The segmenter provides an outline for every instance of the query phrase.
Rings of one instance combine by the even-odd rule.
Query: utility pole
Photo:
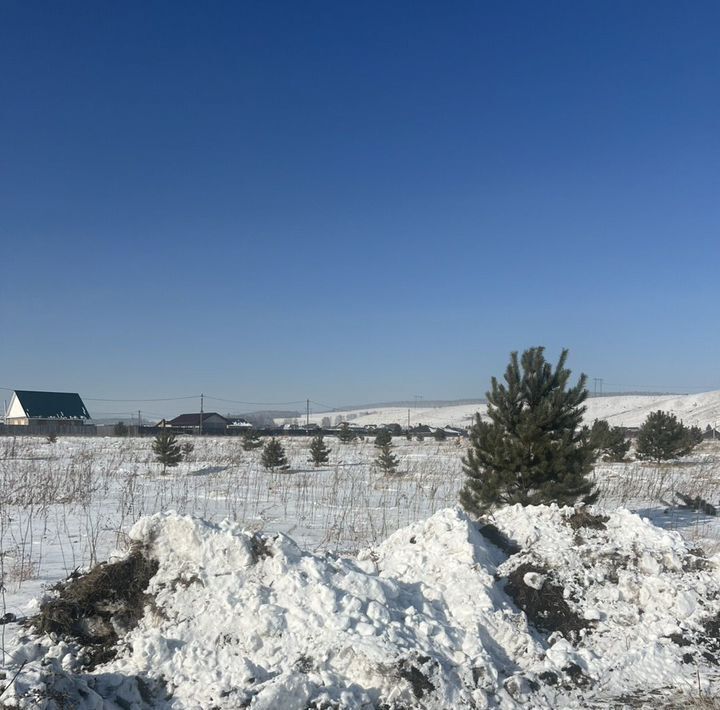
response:
[[[310,421],[309,423],[310,407],[310,401],[308,398],[306,401],[306,427],[310,428],[309,427]]]
[[[408,427],[407,425],[408,431],[409,431],[411,427],[410,422],[410,408],[408,408],[407,413],[407,417]]]
[[[204,399],[204,395],[205,394],[201,393],[200,398],[200,413],[199,430],[199,434],[202,435],[203,433],[203,413]]]
[[[141,412],[142,411],[138,410],[138,429],[141,425],[141,421],[142,423],[141,416]]]

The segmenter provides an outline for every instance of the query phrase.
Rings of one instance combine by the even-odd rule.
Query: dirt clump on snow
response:
[[[588,628],[588,623],[572,610],[565,599],[563,593],[564,588],[553,583],[550,579],[549,571],[531,563],[523,563],[508,575],[505,591],[525,614],[529,622],[539,630],[549,635],[558,632],[568,639],[572,639],[582,630]]]
[[[606,530],[606,524],[609,520],[609,516],[599,514],[595,514],[585,507],[582,507],[575,510],[571,515],[566,518],[566,522],[575,530],[586,528],[598,530]]]
[[[127,557],[117,562],[100,564],[85,574],[74,573],[66,580],[55,586],[56,596],[43,602],[38,613],[25,622],[39,633],[52,634],[64,640],[74,640],[83,645],[86,669],[91,670],[115,657],[119,637],[136,626],[150,598],[146,593],[150,580],[158,570],[158,563],[148,557],[141,545],[135,545]]]

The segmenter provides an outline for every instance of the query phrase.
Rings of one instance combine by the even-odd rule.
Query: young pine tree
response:
[[[162,431],[155,437],[152,445],[152,449],[155,455],[157,461],[163,464],[163,475],[165,474],[168,467],[174,467],[181,461],[183,456],[180,444],[178,443],[175,435],[166,431]]]
[[[619,462],[623,461],[630,447],[630,441],[625,439],[625,430],[621,427],[611,427],[606,420],[595,420],[590,430],[589,435],[590,444],[604,461]]]
[[[374,443],[375,447],[380,448],[386,444],[392,444],[392,435],[390,431],[386,429],[380,429],[377,434],[375,438]]]
[[[671,413],[659,410],[649,414],[639,431],[636,449],[636,454],[639,459],[659,461],[673,459],[688,454],[702,438],[697,436],[692,430],[687,428]]]
[[[530,505],[555,502],[561,505],[573,504],[579,500],[591,503],[597,495],[587,477],[595,460],[595,453],[581,424],[587,392],[585,375],[581,375],[575,386],[567,388],[571,371],[565,368],[568,351],[563,350],[555,369],[544,359],[544,347],[534,347],[525,351],[519,360],[517,352],[513,352],[504,377],[506,384],[500,384],[493,376],[487,397],[489,421],[483,421],[478,414],[470,436],[470,447],[463,463],[466,480],[460,495],[460,503],[471,513],[480,514],[495,506],[516,504]]]
[[[356,434],[349,426],[347,422],[340,423],[340,426],[337,435],[338,439],[343,443],[349,443],[355,440]]]
[[[329,461],[330,448],[325,445],[323,434],[319,434],[312,439],[310,447],[311,460],[314,464],[316,468]]]
[[[434,439],[438,442],[446,441],[447,436],[445,430],[441,427],[437,427],[433,434]]]
[[[388,442],[379,447],[380,450],[375,462],[385,475],[393,475],[397,473],[398,461],[397,457],[392,454],[392,444]]]
[[[259,448],[263,445],[258,433],[253,429],[249,429],[242,434],[242,447],[244,451],[250,451]]]
[[[262,452],[261,461],[265,468],[273,471],[277,469],[288,470],[289,466],[284,450],[280,442],[273,437],[265,445]]]

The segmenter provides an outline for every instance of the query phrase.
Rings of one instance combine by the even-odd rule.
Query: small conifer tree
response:
[[[338,439],[343,443],[350,443],[356,439],[356,434],[349,426],[347,422],[343,422],[340,426],[337,435]]]
[[[317,469],[321,464],[327,463],[329,459],[330,449],[324,442],[324,435],[319,434],[312,439],[310,447],[311,460]]]
[[[162,431],[155,437],[152,445],[152,449],[155,455],[157,461],[163,464],[163,476],[166,472],[167,468],[176,466],[182,459],[183,453],[175,435],[166,431]]]
[[[437,427],[433,434],[435,440],[439,442],[445,441],[447,437],[445,430],[441,427]]]
[[[390,431],[386,429],[380,429],[377,434],[374,441],[374,445],[379,448],[387,444],[392,442],[392,435]]]
[[[287,470],[289,467],[288,461],[281,443],[273,436],[265,445],[262,452],[261,461],[265,468],[273,471],[277,469],[283,470]]]
[[[263,443],[255,429],[247,429],[242,436],[242,447],[244,451],[249,451],[254,450],[263,446]]]
[[[388,442],[379,447],[380,451],[376,459],[377,466],[382,470],[385,475],[393,475],[397,473],[398,461],[397,457],[392,452],[392,444]]]
[[[695,426],[696,432],[686,427],[671,413],[659,410],[649,414],[639,431],[636,449],[636,454],[639,459],[659,461],[674,459],[688,454],[702,439],[702,435],[699,429]]]
[[[589,432],[589,440],[591,445],[597,453],[603,460],[613,462],[619,462],[623,461],[630,447],[630,441],[625,439],[625,430],[621,427],[611,427],[606,420],[595,420]]]
[[[461,504],[470,512],[480,514],[495,506],[519,503],[526,505],[556,502],[561,505],[572,504],[579,500],[591,503],[595,498],[592,483],[587,479],[595,459],[595,453],[581,424],[587,392],[585,375],[581,375],[576,386],[566,389],[571,372],[565,367],[568,351],[563,350],[555,369],[544,358],[544,347],[534,347],[525,351],[520,359],[514,351],[504,377],[506,384],[500,384],[494,376],[487,396],[489,421],[483,421],[478,414],[471,430],[470,447],[462,463],[466,479],[460,497]]]

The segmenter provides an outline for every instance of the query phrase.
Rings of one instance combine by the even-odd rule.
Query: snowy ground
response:
[[[188,555],[188,576],[240,574],[248,594],[265,595],[262,610],[256,597],[230,600],[231,587],[188,587],[187,597],[163,597],[167,614],[180,618],[188,606],[207,608],[210,619],[227,618],[235,604],[248,604],[241,614],[257,615],[257,638],[274,637],[262,624],[279,623],[276,609],[308,608],[295,619],[282,617],[295,633],[292,649],[278,642],[253,657],[250,629],[231,627],[227,631],[239,647],[223,651],[259,663],[258,669],[236,667],[234,672],[264,679],[252,693],[237,677],[232,682],[255,698],[253,707],[295,707],[278,700],[287,691],[308,702],[328,692],[327,701],[350,707],[381,702],[430,707],[505,705],[533,703],[536,707],[575,706],[579,697],[596,698],[598,705],[622,693],[670,686],[668,672],[705,690],[713,680],[712,669],[682,662],[682,648],[664,640],[674,633],[689,633],[716,609],[713,597],[720,584],[714,561],[690,578],[680,574],[691,550],[701,545],[709,556],[720,552],[718,519],[674,506],[674,491],[720,503],[720,447],[708,442],[690,459],[671,465],[603,464],[596,469],[603,510],[612,511],[608,539],[590,531],[580,543],[557,511],[498,514],[495,524],[531,552],[508,559],[478,537],[475,528],[453,509],[462,480],[460,460],[464,443],[395,440],[402,477],[387,480],[371,463],[376,453],[371,441],[343,445],[328,438],[333,449],[330,464],[317,470],[307,463],[309,440],[285,439],[292,472],[271,474],[261,469],[258,452],[244,453],[237,439],[198,439],[191,459],[164,477],[152,459],[149,439],[61,439],[52,445],[41,439],[0,440],[0,536],[5,612],[24,617],[33,598],[54,582],[127,546],[130,538],[167,538],[158,584],[180,575],[181,557]],[[569,576],[557,579],[574,594],[571,602],[598,629],[587,642],[567,649],[558,638],[550,643],[528,627],[494,579],[529,556]],[[179,680],[170,684],[179,707],[206,707],[209,673],[227,658],[199,661],[203,647],[183,641],[188,657],[154,646],[137,630],[133,649],[111,672],[142,676],[154,664]],[[570,663],[595,680],[592,687],[532,691],[540,674],[551,670],[564,679]],[[273,554],[259,566],[248,565],[248,535],[242,530],[269,535]],[[171,628],[161,626],[151,632],[161,645],[175,633],[194,634],[208,643],[208,628]],[[609,560],[626,559],[624,583],[604,584],[594,572],[610,577]],[[282,654],[309,658],[305,672],[280,673]],[[471,655],[485,679],[482,684],[447,669],[466,666]],[[3,650],[14,648],[17,624],[1,626]],[[420,675],[437,688],[418,699],[409,678],[421,683]],[[661,532],[626,513],[613,513],[621,505],[671,532]],[[240,696],[232,694],[213,699],[217,707],[240,707]],[[172,516],[147,520],[145,516],[169,511],[204,519],[206,524]],[[316,645],[301,649],[300,628],[310,629]],[[181,678],[203,672],[206,685],[181,682]],[[575,578],[584,558],[592,561],[581,580]],[[298,545],[271,537],[277,532],[287,533]],[[345,700],[337,694],[343,683],[352,685]],[[172,547],[181,530],[188,547]],[[360,600],[360,609],[338,607],[355,599]],[[467,592],[449,592],[450,578]],[[319,623],[337,615],[338,628]],[[628,640],[633,623],[643,632]],[[276,577],[271,593],[265,592],[271,575]],[[300,587],[311,596],[297,601]],[[371,608],[373,593],[384,598]],[[324,558],[326,551],[343,555]]]
[[[673,413],[687,425],[705,427],[709,425],[716,428],[720,425],[720,390],[690,395],[625,395],[591,398],[586,402],[587,410],[585,417],[586,422],[591,423],[596,419],[607,419],[613,426],[639,427],[650,413],[659,409]],[[396,423],[406,426],[409,415],[411,425],[424,424],[431,426],[453,426],[466,427],[471,424],[476,412],[485,413],[487,407],[482,404],[463,404],[438,407],[413,407],[409,408],[393,407],[341,411],[310,415],[311,422],[320,424],[324,417],[329,417],[333,425],[339,417],[362,426]],[[277,420],[278,425],[286,420]]]

